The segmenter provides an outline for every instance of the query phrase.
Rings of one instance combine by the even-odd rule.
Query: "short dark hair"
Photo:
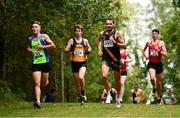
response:
[[[155,32],[157,32],[159,35],[159,30],[158,29],[154,29],[153,28],[152,33]]]
[[[134,87],[137,86],[139,89],[139,85],[140,84],[136,83],[135,82]]]
[[[109,17],[105,19],[105,24],[107,20],[109,20],[113,21],[113,25],[115,22],[115,20],[113,18]]]
[[[171,88],[167,88],[166,90],[169,90],[171,93]]]
[[[40,27],[41,25],[40,21],[33,21],[32,24],[38,24]]]
[[[83,30],[83,26],[80,24],[76,24],[74,27],[74,33],[77,27],[77,29],[81,29],[81,33]]]

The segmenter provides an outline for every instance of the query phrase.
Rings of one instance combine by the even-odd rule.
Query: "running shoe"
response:
[[[85,96],[80,96],[80,101],[82,106],[87,100],[87,97]]]
[[[33,106],[39,109],[40,109],[40,103],[38,102],[36,102],[32,105],[35,105]]]
[[[116,97],[116,108],[120,108],[122,104],[122,100],[120,98]]]

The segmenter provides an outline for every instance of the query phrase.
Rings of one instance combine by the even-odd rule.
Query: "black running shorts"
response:
[[[157,74],[161,74],[163,71],[163,64],[160,62],[156,63],[152,62],[149,62],[148,65],[148,71],[151,67],[152,68],[156,71]]]
[[[38,71],[39,71],[47,73],[51,70],[51,67],[49,61],[48,63],[38,64],[33,64],[32,66],[32,70],[33,72]]]
[[[118,61],[116,62],[105,59],[101,61],[104,62],[111,68],[113,69],[111,70],[114,70],[118,72],[120,72],[120,65],[121,65],[120,61]]]
[[[72,61],[71,64],[72,72],[74,73],[78,73],[80,68],[83,67],[87,67],[87,62],[86,61],[80,62],[76,62]]]
[[[127,76],[127,71],[121,71],[121,76]]]

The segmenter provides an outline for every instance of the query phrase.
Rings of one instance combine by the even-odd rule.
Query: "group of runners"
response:
[[[106,18],[104,23],[105,25],[105,30],[99,33],[98,37],[96,39],[96,43],[98,50],[98,56],[102,58],[101,67],[102,82],[107,93],[107,97],[105,101],[106,103],[110,103],[111,100],[110,93],[111,86],[109,84],[108,75],[111,68],[114,74],[115,82],[116,87],[115,88],[117,92],[115,99],[115,103],[117,108],[121,107],[123,101],[124,89],[124,84],[126,79],[127,73],[127,63],[132,61],[131,55],[126,49],[127,45],[123,37],[123,32],[115,29],[115,23],[114,19],[110,18]],[[50,48],[55,48],[55,44],[52,41],[47,34],[41,34],[41,25],[39,21],[34,21],[32,25],[32,29],[33,35],[29,37],[28,44],[28,49],[27,47],[28,52],[32,53],[33,57],[32,75],[34,80],[35,86],[35,98],[34,107],[40,108],[41,87],[47,88],[49,81],[48,79],[49,75],[49,71],[51,70],[49,56],[47,49]],[[82,37],[83,27],[80,23],[74,26],[74,37],[68,40],[67,44],[65,48],[65,53],[70,53],[71,57],[71,66],[73,74],[73,77],[75,81],[75,85],[82,105],[87,100],[86,96],[85,85],[85,76],[87,65],[87,56],[91,53],[92,49],[88,40]],[[164,42],[158,38],[159,34],[159,30],[153,28],[152,33],[152,40],[146,43],[143,53],[146,59],[149,60],[148,66],[150,77],[151,82],[153,86],[153,93],[156,94],[158,101],[162,96],[162,78],[163,66],[161,62],[161,57],[167,55],[166,48]]]

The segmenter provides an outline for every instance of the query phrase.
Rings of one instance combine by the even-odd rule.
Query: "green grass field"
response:
[[[115,104],[111,104],[93,103],[86,103],[86,104],[82,106],[78,103],[42,103],[42,108],[40,109],[36,109],[32,106],[33,102],[10,102],[12,103],[6,102],[0,102],[0,117],[176,117],[180,116],[180,105],[149,105],[141,104],[137,105],[131,104],[123,104],[121,108],[119,108],[119,109],[115,107]]]

